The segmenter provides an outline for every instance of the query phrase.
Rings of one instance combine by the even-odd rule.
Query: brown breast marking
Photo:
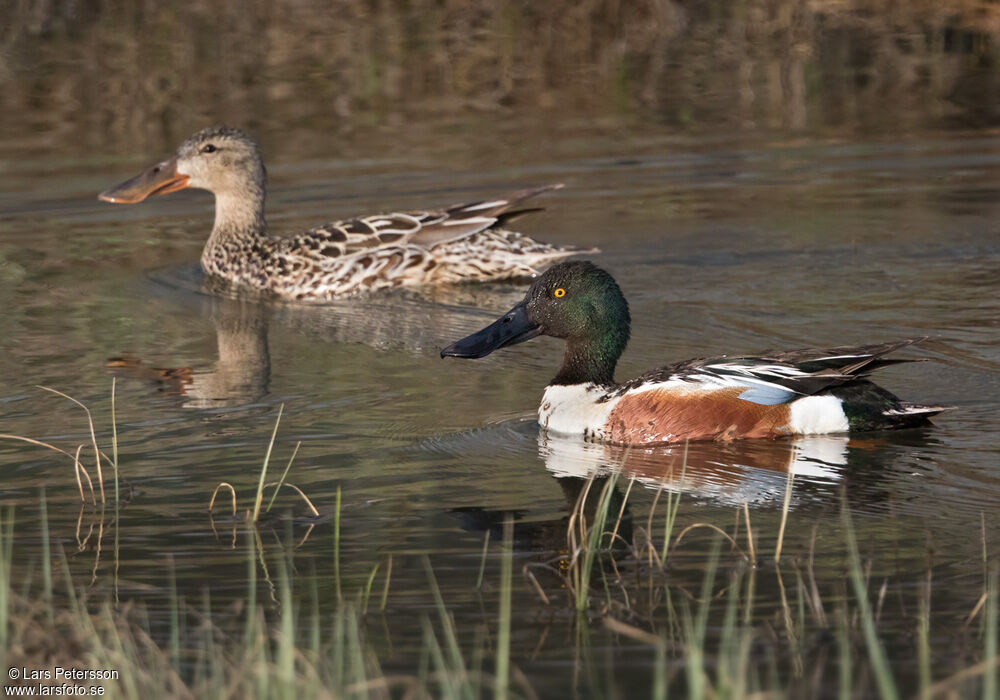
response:
[[[744,389],[734,388],[715,391],[681,391],[660,389],[625,395],[611,412],[605,425],[606,437],[609,441],[620,444],[646,444],[662,442],[682,442],[686,440],[730,440],[738,438],[773,437],[788,434],[789,404],[768,406],[753,403],[737,398]]]

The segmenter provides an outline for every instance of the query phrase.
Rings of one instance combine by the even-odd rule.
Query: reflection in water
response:
[[[40,132],[64,148],[88,141],[146,143],[196,115],[207,123],[235,115],[278,131],[307,127],[323,134],[343,134],[369,124],[418,127],[469,112],[488,114],[492,123],[480,131],[496,140],[511,111],[530,113],[538,124],[573,122],[573,118],[637,113],[656,123],[715,129],[878,125],[899,130],[914,125],[995,123],[996,109],[992,94],[998,35],[989,2],[948,3],[946,13],[932,3],[750,1],[746,3],[596,3],[583,11],[578,3],[415,2],[362,4],[331,14],[326,3],[305,1],[175,0],[131,8],[126,19],[112,0],[91,0],[85,3],[3,3],[4,67],[0,105],[5,113],[25,115],[9,124],[11,145],[34,144]],[[313,154],[328,138],[292,138],[300,152]]]
[[[792,510],[803,506],[836,513],[842,495],[854,510],[877,512],[890,507],[898,510],[905,502],[905,511],[919,516],[940,506],[939,496],[928,490],[927,466],[913,460],[914,451],[929,450],[940,444],[934,427],[862,435],[850,437],[845,435],[799,436],[793,439],[735,441],[730,443],[692,442],[687,445],[663,446],[639,449],[583,442],[554,435],[539,435],[539,452],[548,470],[558,478],[580,478],[618,473],[653,490],[664,489],[725,507],[747,505],[766,508],[782,508],[789,471],[795,478],[789,505]]]
[[[456,285],[420,288],[321,304],[285,302],[233,287],[186,267],[159,271],[153,277],[159,292],[167,294],[169,303],[187,313],[207,314],[216,330],[218,359],[208,368],[147,366],[140,357],[125,355],[108,359],[107,366],[115,373],[148,381],[165,394],[181,396],[184,407],[197,409],[232,408],[259,402],[268,394],[271,372],[268,334],[271,327],[326,344],[361,344],[381,349],[403,348],[410,352],[421,352],[431,347],[435,353],[439,343],[437,336],[448,337],[492,314],[479,308],[501,308],[523,293],[523,286],[512,283]],[[435,337],[428,338],[428,328],[436,329]]]
[[[568,478],[581,479],[617,472],[650,488],[689,493],[725,504],[739,505],[743,503],[780,504],[784,496],[785,475],[789,472],[828,482],[837,481],[847,463],[849,437],[836,435],[802,436],[789,440],[744,440],[731,443],[695,442],[684,445],[632,448],[583,441],[553,434],[539,433],[539,452],[548,470],[561,480]]]
[[[183,397],[183,405],[188,408],[205,409],[240,406],[260,400],[267,392],[270,375],[270,360],[267,337],[270,309],[263,303],[247,300],[220,298],[211,300],[211,317],[216,329],[218,358],[211,369],[143,367],[140,359],[131,357],[113,358],[107,362],[112,370],[152,381],[160,390]]]
[[[562,478],[558,480],[564,496],[568,514],[562,517],[546,520],[523,520],[524,513],[520,511],[491,510],[473,507],[453,509],[452,513],[457,517],[465,530],[488,532],[491,541],[501,541],[504,523],[507,518],[513,519],[513,545],[516,550],[549,552],[566,550],[569,530],[574,516],[581,516],[586,524],[593,523],[605,489],[610,488],[607,510],[609,516],[605,526],[605,533],[618,535],[607,545],[614,553],[622,553],[633,540],[633,516],[625,494],[610,475],[599,475],[592,479],[579,477]]]
[[[517,549],[532,551],[564,551],[567,546],[567,532],[573,515],[579,511],[588,523],[593,523],[600,498],[606,487],[610,488],[607,531],[616,530],[615,547],[632,542],[633,527],[628,482],[634,480],[650,489],[684,493],[725,505],[750,504],[780,506],[784,498],[787,473],[805,477],[811,482],[833,483],[840,479],[847,464],[849,440],[846,436],[806,436],[780,441],[747,440],[724,444],[706,442],[657,447],[633,448],[589,442],[539,431],[538,452],[549,472],[555,477],[564,495],[567,514],[556,519],[540,520],[524,519],[525,513],[515,510],[491,510],[473,507],[454,509],[464,529],[490,532],[491,539],[500,538],[505,518],[514,519],[514,544]]]
[[[717,513],[746,505],[762,510],[778,511],[783,507],[789,475],[795,476],[788,506],[803,518],[838,516],[843,499],[857,513],[876,513],[887,509],[920,517],[941,504],[928,489],[927,469],[911,459],[914,451],[932,449],[940,443],[934,428],[868,434],[854,437],[843,435],[801,436],[789,439],[706,442],[637,448],[597,443],[540,431],[535,421],[518,417],[443,441],[422,441],[421,448],[431,447],[436,453],[461,454],[464,459],[487,458],[480,446],[489,442],[488,459],[498,459],[503,445],[525,470],[523,449],[527,440],[535,443],[538,456],[561,490],[564,504],[557,519],[530,506],[500,509],[474,506],[450,509],[465,530],[489,532],[491,541],[501,536],[505,517],[514,519],[514,544],[520,551],[567,552],[567,529],[582,494],[586,492],[585,517],[590,523],[599,497],[607,482],[614,480],[609,511],[612,520],[623,514],[619,535],[631,539],[633,508],[644,509],[649,500],[640,497],[641,486],[654,493],[654,506],[662,491],[676,493]]]

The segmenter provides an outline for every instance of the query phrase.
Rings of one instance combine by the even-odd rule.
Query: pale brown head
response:
[[[184,141],[174,155],[132,178],[100,194],[98,199],[114,203],[138,203],[150,196],[165,194],[187,188],[199,188],[221,195],[238,196],[245,193],[260,196],[263,192],[266,176],[259,146],[251,136],[242,130],[224,126],[217,126],[201,130]]]

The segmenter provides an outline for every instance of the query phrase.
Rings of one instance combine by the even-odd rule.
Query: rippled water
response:
[[[555,243],[600,246],[599,262],[617,276],[633,308],[633,340],[618,371],[620,379],[669,361],[707,354],[934,336],[908,355],[929,360],[883,370],[879,382],[907,399],[956,406],[925,430],[851,437],[691,446],[683,469],[684,448],[623,451],[539,435],[533,410],[560,358],[559,342],[545,338],[476,362],[442,361],[439,347],[479,327],[520,299],[524,286],[501,284],[384,294],[319,306],[261,302],[212,294],[195,265],[212,220],[210,196],[184,192],[129,208],[97,203],[95,193],[163,154],[149,151],[128,159],[3,161],[0,174],[0,430],[74,449],[90,440],[82,410],[36,386],[52,386],[86,403],[96,416],[101,444],[110,444],[110,379],[116,375],[118,430],[125,499],[115,563],[98,514],[80,509],[70,460],[34,446],[0,441],[1,501],[17,506],[19,524],[36,523],[43,487],[53,543],[64,550],[75,585],[145,603],[162,625],[171,570],[183,599],[198,607],[206,589],[219,609],[246,592],[246,531],[225,514],[209,520],[207,501],[220,480],[235,485],[241,509],[249,506],[279,406],[284,406],[271,464],[281,468],[302,441],[289,479],[309,494],[323,516],[312,524],[291,495],[280,497],[283,515],[262,530],[265,559],[292,552],[298,591],[315,578],[325,610],[333,604],[333,512],[337,488],[343,490],[340,583],[353,596],[376,564],[393,566],[386,614],[369,616],[371,639],[389,669],[413,671],[422,636],[419,616],[433,610],[421,555],[428,554],[460,630],[495,617],[495,589],[475,589],[484,537],[510,513],[516,514],[516,572],[565,548],[565,524],[571,504],[590,475],[636,477],[628,501],[629,528],[642,529],[660,487],[683,493],[676,529],[704,521],[731,531],[745,501],[762,551],[773,552],[789,468],[796,474],[785,544],[789,586],[813,550],[816,584],[835,601],[843,592],[844,546],[839,527],[842,501],[850,505],[874,586],[887,581],[882,628],[893,631],[892,610],[916,606],[912,583],[932,563],[941,665],[962,661],[949,645],[954,622],[971,612],[982,590],[982,522],[990,555],[997,555],[999,490],[996,418],[1000,388],[1000,236],[1000,143],[992,133],[930,134],[901,141],[726,141],[610,131],[562,136],[493,160],[469,161],[488,144],[446,141],[434,160],[399,155],[347,161],[322,144],[311,159],[272,162],[269,222],[277,232],[378,209],[443,205],[539,183],[566,182],[567,188],[544,199],[545,212],[519,221],[521,231]],[[539,692],[604,685],[626,689],[648,683],[649,652],[593,624],[588,648],[601,681],[581,671],[564,589],[544,581],[554,605],[543,605],[526,578],[515,576],[514,660]],[[699,589],[713,534],[700,527],[686,535],[669,572],[678,589]],[[18,527],[17,563],[22,572],[38,565],[38,528]],[[780,578],[767,566],[759,573],[762,595],[777,600]],[[912,663],[912,649],[901,640],[889,649],[901,669]],[[495,582],[500,563],[494,543],[485,575]]]

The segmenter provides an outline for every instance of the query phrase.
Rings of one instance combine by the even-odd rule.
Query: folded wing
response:
[[[780,352],[766,352],[756,356],[700,358],[661,368],[630,382],[626,387],[633,390],[643,385],[669,381],[677,381],[699,386],[707,390],[741,388],[740,399],[762,405],[774,405],[789,402],[797,398],[815,395],[839,386],[865,378],[872,372],[887,365],[921,360],[888,358],[884,356],[899,349],[922,342],[927,337],[921,337],[888,343],[859,346],[846,346],[827,349],[810,348]]]

